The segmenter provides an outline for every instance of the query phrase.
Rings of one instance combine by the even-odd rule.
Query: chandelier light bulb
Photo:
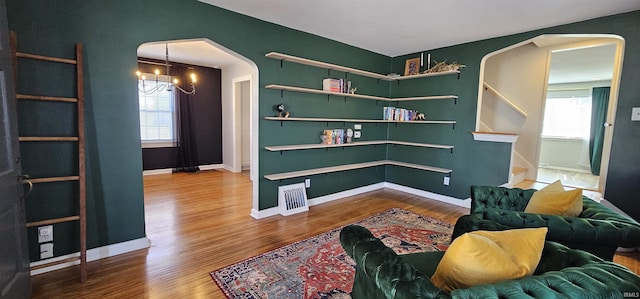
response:
[[[138,71],[136,71],[136,75],[139,79],[141,77],[141,73],[138,69]]]
[[[179,82],[180,81],[176,78],[173,79],[173,84],[178,84]]]
[[[154,75],[159,75],[160,73],[161,72],[157,69],[155,69],[154,73],[156,74]]]
[[[192,83],[196,83],[197,79],[196,81],[196,75],[193,73],[191,73],[190,78],[191,76]]]

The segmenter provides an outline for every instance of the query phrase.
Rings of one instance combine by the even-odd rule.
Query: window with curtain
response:
[[[551,91],[546,101],[546,105],[544,114],[543,129],[542,136],[549,137],[573,139],[589,139],[590,133],[591,105],[591,95],[568,96],[564,95],[554,95]]]
[[[144,89],[151,90],[155,88],[159,85],[170,86],[171,78],[167,76],[158,76],[157,81],[154,74],[145,74],[147,78],[154,78],[152,79],[139,79],[139,96],[140,128],[142,145],[144,148],[157,147],[171,147],[176,145],[176,97],[174,91],[168,91],[164,88],[149,94],[142,91],[144,85]]]

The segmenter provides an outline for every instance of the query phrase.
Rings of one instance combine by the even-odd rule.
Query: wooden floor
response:
[[[466,209],[392,190],[381,190],[311,207],[309,212],[286,217],[278,216],[257,220],[250,217],[251,201],[251,183],[247,175],[212,170],[193,174],[172,174],[148,176],[144,177],[146,232],[153,245],[149,248],[89,263],[89,280],[83,284],[78,281],[77,268],[69,268],[33,277],[33,298],[225,298],[210,276],[209,272],[236,262],[352,222],[394,207],[399,207],[452,223],[460,216],[469,213]],[[626,256],[616,255],[615,260],[640,273],[640,256],[637,252]]]

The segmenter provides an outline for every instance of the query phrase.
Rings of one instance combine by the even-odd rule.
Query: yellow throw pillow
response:
[[[540,260],[547,231],[547,227],[499,231],[476,231],[463,234],[454,240],[446,251],[431,279],[436,287],[450,292],[454,289],[465,288],[480,284],[488,284],[511,279],[516,279],[533,274]]]
[[[583,209],[582,190],[580,189],[565,191],[559,180],[536,192],[532,196],[524,211],[526,213],[544,214],[574,217],[580,215]]]

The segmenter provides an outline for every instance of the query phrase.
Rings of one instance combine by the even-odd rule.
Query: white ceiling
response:
[[[399,0],[325,0],[321,1],[281,0],[258,1],[254,0],[198,0],[200,1],[253,17],[338,41],[392,57],[453,45],[559,25],[640,9],[640,0],[540,0],[532,1],[500,0],[457,0],[453,1]]]
[[[565,51],[560,51],[552,52],[548,83],[550,84],[584,82],[611,80],[613,75],[616,50],[615,44],[601,46],[584,48]]]

